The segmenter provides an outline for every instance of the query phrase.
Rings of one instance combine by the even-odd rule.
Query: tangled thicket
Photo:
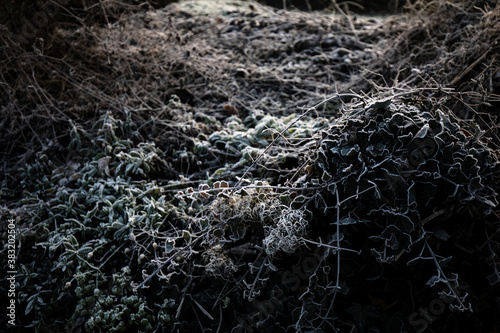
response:
[[[494,1],[407,1],[407,13],[383,20],[322,13],[279,11],[251,2],[212,3],[187,0],[156,10],[145,3],[112,0],[34,9],[55,12],[39,34],[22,35],[24,19],[0,25],[0,90],[1,220],[16,220],[16,300],[19,329],[86,331],[253,331],[283,332],[291,330],[421,332],[430,327],[435,331],[494,330],[500,327],[497,317],[500,274],[499,162],[498,111],[500,104],[500,9]]]

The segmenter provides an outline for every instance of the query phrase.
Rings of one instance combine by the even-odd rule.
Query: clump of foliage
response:
[[[191,0],[152,12],[137,6],[113,11],[114,3],[88,7],[69,27],[56,16],[24,45],[10,33],[0,34],[3,69],[0,73],[1,129],[0,218],[16,220],[16,297],[18,330],[186,332],[210,331],[423,332],[428,327],[443,331],[463,331],[469,321],[475,330],[491,331],[500,326],[496,314],[500,282],[498,198],[499,171],[498,130],[495,108],[498,101],[498,8],[490,11],[493,2],[411,2],[417,22],[392,19],[381,25],[377,20],[283,11],[278,14],[256,4],[244,2],[207,15]],[[40,19],[51,7],[39,3],[28,11]],[[297,107],[323,101],[297,115]],[[7,239],[5,225],[0,224],[2,247]],[[71,19],[78,10],[61,8]],[[0,288],[5,293],[5,279]]]
[[[363,222],[378,225],[383,232],[371,238],[381,243],[381,248],[372,250],[382,262],[390,262],[396,258],[400,251],[408,252],[415,241],[424,237],[424,225],[443,213],[447,217],[454,214],[461,214],[474,220],[490,213],[498,203],[495,189],[499,168],[496,153],[480,139],[484,133],[476,125],[459,120],[450,113],[438,109],[422,110],[415,106],[398,103],[383,107],[350,111],[328,130],[324,132],[318,148],[317,165],[321,173],[322,180],[330,183],[330,196],[339,195],[344,198],[356,196],[355,203],[342,209],[341,215],[348,217],[344,222],[350,224]]]
[[[28,166],[19,173],[20,184],[28,195],[21,201],[25,221],[32,221],[20,229],[23,242],[34,245],[20,251],[21,268],[18,274],[19,303],[26,309],[21,318],[36,329],[58,325],[57,318],[63,313],[83,330],[123,331],[132,328],[146,332],[161,330],[191,330],[219,326],[238,331],[255,328],[279,331],[289,328],[326,330],[330,327],[393,330],[396,322],[407,323],[412,310],[409,298],[424,302],[429,296],[444,300],[454,311],[467,312],[477,306],[469,296],[472,291],[458,261],[450,253],[450,243],[463,228],[471,228],[474,241],[488,245],[476,251],[494,265],[496,236],[485,237],[496,224],[487,220],[496,205],[500,163],[476,123],[459,119],[447,110],[421,100],[408,92],[406,104],[396,97],[382,101],[357,100],[345,105],[339,118],[329,120],[307,116],[311,109],[299,117],[269,117],[257,111],[243,120],[228,118],[225,125],[235,131],[214,131],[202,146],[196,144],[182,154],[172,152],[181,162],[187,154],[195,164],[213,150],[240,151],[240,161],[217,170],[195,189],[188,180],[159,183],[154,179],[170,166],[163,151],[152,142],[135,142],[138,127],[126,112],[123,120],[106,112],[87,132],[74,125],[70,143],[81,150],[81,157],[62,168],[42,161]],[[376,308],[374,299],[381,304],[401,303],[398,311]],[[279,172],[270,168],[290,165],[289,151],[297,152],[291,168]],[[497,268],[484,277],[493,285],[500,280]],[[410,279],[417,293],[412,295],[405,284]],[[377,295],[385,283],[388,291]],[[22,213],[4,210],[5,215]],[[450,224],[460,214],[462,220]],[[396,296],[406,292],[410,297]],[[28,255],[36,259],[28,263]]]
[[[45,163],[36,163],[20,170],[19,177],[25,196],[20,203],[23,208],[22,220],[31,222],[27,225],[19,226],[20,239],[31,247],[21,247],[18,258],[21,268],[17,275],[18,301],[24,310],[19,313],[20,321],[36,329],[56,325],[62,313],[68,313],[76,327],[81,325],[87,330],[123,331],[133,328],[139,331],[152,331],[160,327],[169,327],[173,321],[171,308],[161,303],[147,303],[144,297],[134,292],[131,281],[143,279],[141,273],[135,268],[145,263],[146,248],[133,240],[143,232],[152,233],[170,216],[175,214],[173,205],[167,201],[162,189],[153,181],[144,181],[144,177],[150,177],[164,161],[160,158],[162,154],[153,144],[144,142],[136,146],[126,136],[127,127],[136,125],[130,120],[120,121],[107,112],[94,125],[89,133],[77,128],[72,133],[72,143],[80,148],[82,153],[90,156],[79,162],[75,161],[63,167]],[[6,216],[21,214],[15,211],[3,211]]]
[[[482,138],[484,132],[473,122],[460,120],[450,112],[428,104],[411,105],[386,99],[364,106],[360,104],[354,105],[326,131],[318,141],[315,173],[325,188],[315,195],[321,197],[320,204],[315,206],[326,211],[326,221],[316,222],[315,229],[322,229],[317,235],[324,239],[337,239],[338,266],[341,261],[341,243],[363,253],[357,265],[372,265],[372,281],[398,279],[386,272],[383,265],[397,268],[402,275],[411,277],[432,287],[441,285],[436,296],[444,298],[451,308],[460,312],[471,311],[473,307],[463,292],[468,281],[462,281],[452,267],[459,267],[450,254],[443,255],[433,249],[444,249],[448,253],[452,235],[474,230],[471,234],[479,234],[477,242],[488,244],[490,249],[483,254],[485,260],[497,256],[491,238],[479,235],[490,227],[482,222],[497,207],[500,166],[497,154]],[[357,306],[348,311],[355,319],[358,330],[368,327],[383,327],[389,331],[394,318],[384,323],[371,303]],[[325,316],[329,308],[321,295],[313,290],[310,281],[309,291],[317,312]],[[494,268],[484,280],[498,281],[498,271]],[[329,286],[318,281],[314,289],[325,290]],[[429,267],[426,276],[420,271],[414,271],[421,267]],[[354,278],[341,277],[347,287]],[[370,264],[370,257],[382,265]],[[334,211],[338,215],[329,217],[328,211]],[[315,327],[311,320],[305,327]],[[474,243],[466,243],[468,248],[475,247]],[[423,262],[430,262],[431,266],[425,266]],[[368,317],[361,313],[372,312]],[[354,291],[353,300],[359,295]],[[435,274],[430,273],[433,265]],[[337,274],[342,274],[339,266]],[[368,293],[374,292],[363,288]]]
[[[413,313],[412,302],[423,302],[433,297],[453,310],[443,316],[455,316],[459,313],[471,313],[477,306],[470,298],[469,277],[462,277],[461,260],[470,260],[459,255],[457,260],[451,253],[454,237],[468,230],[475,241],[489,245],[479,251],[486,263],[496,256],[494,236],[484,237],[495,223],[491,219],[498,200],[496,190],[500,175],[500,165],[497,155],[476,123],[457,118],[451,111],[434,103],[424,103],[416,92],[406,92],[404,102],[396,96],[379,101],[363,100],[345,105],[342,115],[301,143],[306,149],[300,151],[299,164],[286,186],[241,179],[232,186],[227,181],[219,181],[180,193],[180,198],[202,206],[209,202],[209,209],[199,211],[208,231],[204,236],[206,273],[224,282],[217,296],[203,305],[221,304],[223,295],[231,295],[231,303],[244,308],[238,314],[222,310],[229,326],[238,331],[253,329],[284,331],[288,328],[328,331],[329,327],[355,329],[359,331],[380,329],[391,331],[396,329],[421,330],[431,323]],[[269,147],[255,157],[249,168],[259,166],[259,158],[272,147],[278,151],[286,146],[269,137]],[[482,278],[493,284],[499,279],[498,270],[494,269]],[[281,129],[280,136],[292,132],[288,126],[295,127],[293,122]],[[319,121],[303,117],[296,120],[311,125]],[[475,248],[470,238],[464,246]],[[408,280],[417,292],[408,289]],[[399,304],[397,311],[388,304]],[[250,174],[262,175],[261,169]]]

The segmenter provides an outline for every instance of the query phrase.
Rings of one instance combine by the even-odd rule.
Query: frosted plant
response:
[[[228,277],[232,275],[237,269],[233,261],[224,254],[221,246],[218,245],[206,251],[204,255],[206,263],[205,269],[207,273],[211,276],[215,276]]]
[[[290,208],[286,208],[282,210],[276,223],[272,226],[267,227],[267,235],[263,241],[264,248],[267,253],[272,256],[277,252],[281,251],[289,253],[293,253],[299,245],[300,238],[304,235],[308,224],[306,219],[304,217],[304,210],[295,210]]]

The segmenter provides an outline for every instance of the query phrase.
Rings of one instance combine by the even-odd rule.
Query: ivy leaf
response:
[[[432,232],[433,235],[437,238],[441,240],[446,241],[452,236],[446,232],[446,231],[441,228],[434,228]]]
[[[188,245],[191,241],[191,237],[190,233],[186,230],[183,230],[183,237],[185,240]]]
[[[339,220],[339,225],[348,225],[357,223],[357,220],[356,220],[351,217],[345,217]]]

